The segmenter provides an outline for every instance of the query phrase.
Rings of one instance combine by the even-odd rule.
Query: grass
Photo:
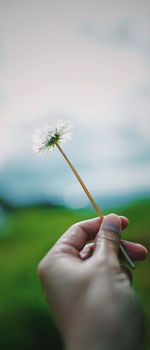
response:
[[[22,208],[6,213],[0,231],[0,255],[1,277],[0,302],[0,322],[2,330],[0,338],[0,348],[4,350],[47,349],[48,347],[54,349],[61,349],[62,345],[60,337],[57,331],[47,305],[44,299],[42,288],[37,275],[37,266],[40,260],[62,234],[74,223],[81,220],[94,217],[95,213],[88,211],[72,211],[64,209],[42,208]],[[119,209],[115,210],[116,214],[125,215],[129,218],[130,223],[129,228],[123,234],[123,238],[132,241],[136,241],[145,245],[149,251],[150,246],[149,223],[150,203],[149,199],[144,201],[134,204],[127,208]],[[149,274],[150,264],[149,257],[145,262],[136,263],[137,267],[134,273],[133,286],[135,290],[140,304],[145,326],[144,329],[144,341],[147,348],[150,348],[150,338],[149,334],[150,320],[150,302],[149,298],[150,292]]]

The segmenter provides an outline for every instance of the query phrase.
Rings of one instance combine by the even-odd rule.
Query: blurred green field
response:
[[[62,343],[53,321],[47,305],[44,299],[43,292],[37,274],[37,267],[38,263],[44,255],[60,236],[69,226],[78,221],[94,217],[95,213],[92,211],[72,211],[60,208],[21,208],[4,213],[4,217],[0,229],[0,255],[1,277],[0,300],[0,349],[5,350],[45,349],[49,348],[56,349],[62,349]],[[150,245],[150,230],[149,226],[150,206],[150,200],[144,200],[139,203],[134,203],[129,207],[115,210],[116,214],[125,215],[129,218],[130,223],[129,228],[123,234],[123,238],[144,244],[149,251]],[[133,285],[140,303],[144,322],[144,342],[147,348],[150,349],[150,337],[149,333],[150,323],[150,281],[149,277],[150,265],[149,256],[145,262],[136,263],[137,267],[134,273]]]

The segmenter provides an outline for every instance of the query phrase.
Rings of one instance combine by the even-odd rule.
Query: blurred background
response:
[[[149,249],[150,243],[149,217],[150,207],[150,49],[150,4],[148,0],[138,1],[105,0],[105,2],[85,0],[54,0],[0,0],[0,139],[1,143],[0,156],[0,262],[2,267],[1,274],[0,305],[0,323],[2,330],[0,337],[0,348],[4,350],[13,349],[46,349],[49,345],[53,350],[62,348],[61,340],[45,301],[40,283],[37,276],[37,266],[39,261],[65,230],[76,221],[90,218],[96,215],[72,173],[57,150],[46,155],[39,156],[32,151],[31,134],[46,121],[55,126],[58,120],[70,120],[74,125],[73,138],[62,147],[79,172],[103,213],[115,212],[122,215],[127,215],[130,221],[129,229],[123,234],[125,239],[133,240],[143,244]],[[150,286],[149,273],[150,263],[148,257],[146,262],[137,263],[137,268],[134,274],[133,285],[140,303],[143,317],[143,337],[145,345],[150,348],[149,328],[150,324]]]

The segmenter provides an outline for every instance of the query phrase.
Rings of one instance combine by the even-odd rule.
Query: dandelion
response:
[[[76,170],[62,149],[60,145],[60,143],[64,143],[66,140],[71,139],[72,133],[71,134],[72,126],[70,122],[59,121],[56,127],[51,127],[50,125],[46,124],[41,128],[43,129],[37,129],[35,134],[33,136],[32,134],[33,142],[33,151],[37,152],[38,153],[45,152],[55,148],[55,146],[57,147],[67,162],[74,174],[78,180],[84,191],[95,209],[99,217],[103,220],[103,215],[93,198],[89,192],[86,186]],[[131,268],[135,269],[135,266],[125,251],[121,244],[120,243],[120,248],[124,256]]]
[[[33,150],[38,153],[48,151],[56,146],[61,142],[64,143],[66,140],[71,139],[71,130],[73,126],[72,126],[70,122],[67,122],[59,121],[57,127],[52,127],[47,124],[46,124],[41,128],[43,129],[38,129],[36,130],[36,134],[32,135],[33,141]]]

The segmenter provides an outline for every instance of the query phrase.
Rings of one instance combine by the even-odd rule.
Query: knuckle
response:
[[[103,271],[107,271],[116,272],[120,272],[120,264],[118,259],[116,253],[115,254],[111,253],[112,254],[107,254],[107,252],[102,253],[104,254],[100,254],[98,257],[98,254],[96,255],[94,261],[95,259],[95,265],[99,266],[99,268]]]
[[[38,269],[38,275],[40,278],[40,280],[43,276],[45,270],[43,261],[41,261],[38,265],[37,271]]]
[[[37,269],[38,271],[38,275],[40,279],[40,280],[44,280],[48,276],[50,276],[52,272],[55,265],[55,261],[57,258],[57,250],[53,252],[53,247],[40,262],[38,265]]]
[[[82,229],[83,224],[81,223],[83,222],[76,222],[78,223],[73,223],[75,224],[71,225],[70,229],[72,230],[76,229],[74,230],[81,229]]]
[[[66,232],[69,234],[73,234],[71,233],[73,232],[79,228],[79,223],[75,223],[71,225]]]
[[[101,232],[101,233],[97,238],[97,243],[98,245],[102,245],[106,242],[108,245],[116,250],[120,249],[119,248],[119,246],[120,240],[118,234],[114,232],[113,233],[111,232]]]
[[[101,255],[103,256],[95,256],[92,260],[94,263],[96,271],[98,268],[98,271],[108,269],[109,265],[108,258],[106,255]]]
[[[48,259],[47,254],[40,262],[38,266],[38,274],[41,280],[44,276],[45,277],[47,270],[47,266],[49,265],[50,267],[50,263],[49,260],[51,259]]]

